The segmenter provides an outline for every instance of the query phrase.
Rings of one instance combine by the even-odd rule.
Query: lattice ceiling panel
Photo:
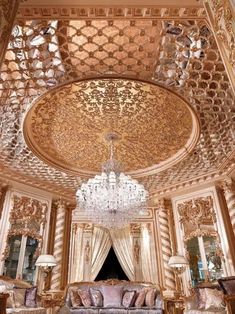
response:
[[[193,21],[182,20],[176,21],[165,21],[150,19],[128,20],[101,20],[63,21],[36,21],[18,22],[13,31],[0,76],[1,115],[0,126],[1,137],[0,142],[0,162],[1,168],[6,167],[22,176],[22,181],[35,180],[35,185],[50,184],[54,191],[58,191],[61,187],[65,189],[73,189],[77,182],[75,177],[58,171],[39,160],[27,147],[22,136],[22,122],[26,111],[34,99],[48,90],[62,83],[81,78],[113,76],[138,78],[156,82],[175,90],[184,96],[195,109],[200,119],[201,127],[201,137],[196,147],[188,157],[175,166],[154,175],[143,178],[143,181],[151,191],[156,188],[161,188],[178,183],[215,170],[233,150],[234,118],[234,101],[226,73],[217,48],[213,35],[203,20]]]

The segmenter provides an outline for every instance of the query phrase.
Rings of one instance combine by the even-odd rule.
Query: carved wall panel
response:
[[[216,233],[213,225],[216,221],[215,213],[213,207],[213,201],[211,195],[206,197],[201,197],[186,201],[178,205],[178,210],[180,218],[180,223],[184,226],[185,237],[184,237],[186,241],[193,237],[197,236],[210,235],[215,235]]]

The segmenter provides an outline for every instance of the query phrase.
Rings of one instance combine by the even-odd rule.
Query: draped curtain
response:
[[[91,280],[94,281],[99,272],[107,256],[112,244],[111,241],[109,233],[105,229],[97,227],[94,227],[92,238],[92,253],[91,274]]]
[[[92,246],[91,269],[91,280],[94,280],[98,274],[107,256],[112,244],[109,233],[105,229],[97,227],[94,227],[92,235],[91,234],[92,240]],[[72,234],[71,244],[70,265],[70,279],[69,277],[70,282],[83,281],[85,263],[84,250],[84,228],[78,227]]]
[[[151,233],[149,233],[148,227],[144,224],[143,223],[141,230],[141,258],[142,266],[143,280],[147,282],[158,283],[158,278],[156,260],[156,252],[153,239]]]
[[[110,233],[113,245],[114,250],[119,262],[123,269],[129,280],[134,280],[134,272],[133,257],[132,242],[131,238],[130,229],[131,228],[127,227],[120,230],[116,229],[110,230]]]

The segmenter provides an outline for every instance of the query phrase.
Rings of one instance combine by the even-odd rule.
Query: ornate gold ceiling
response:
[[[76,176],[57,169],[38,158],[25,143],[22,132],[23,120],[32,103],[39,101],[41,96],[49,90],[64,84],[68,86],[73,80],[88,80],[92,78],[103,78],[111,76],[118,79],[137,79],[163,86],[181,95],[197,114],[201,129],[200,137],[197,144],[188,155],[177,163],[140,179],[149,191],[163,190],[205,176],[218,173],[225,165],[229,165],[234,151],[234,96],[213,34],[205,18],[205,12],[197,3],[198,7],[184,7],[114,8],[70,8],[49,7],[43,8],[19,8],[19,16],[12,34],[0,75],[0,168],[2,176],[10,179],[14,176],[16,180],[47,189],[60,194],[73,195],[76,184]],[[152,156],[143,163],[145,168],[171,156],[167,154],[158,161]],[[126,164],[127,169],[134,171],[139,168],[140,162],[135,161],[135,167]],[[120,155],[122,161],[129,160]],[[135,147],[135,139],[130,141]],[[62,165],[70,162],[62,160]],[[153,156],[161,156],[162,152]]]
[[[134,80],[110,78],[74,82],[52,90],[39,98],[33,105],[27,114],[24,123],[24,133],[27,144],[38,157],[52,165],[67,172],[72,172],[78,175],[88,175],[100,171],[102,163],[109,158],[109,148],[105,139],[106,135],[111,132],[115,132],[119,138],[115,147],[117,159],[122,162],[123,170],[135,174],[145,175],[149,173],[153,173],[176,163],[190,152],[196,144],[199,134],[199,124],[196,116],[186,102],[176,94],[162,87],[146,82]]]

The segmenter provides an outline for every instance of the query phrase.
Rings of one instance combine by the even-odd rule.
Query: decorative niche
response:
[[[207,196],[205,197],[199,197],[191,199],[179,204],[177,209],[179,214],[181,226],[184,232],[184,242],[190,269],[190,273],[193,287],[203,282],[211,282],[215,281],[223,275],[222,265],[223,259],[223,253],[221,248],[220,239],[217,229],[216,218],[212,196]]]
[[[46,221],[46,217],[48,210],[48,203],[26,196],[13,194],[12,199],[12,205],[9,218],[10,226],[8,231],[6,247],[3,255],[4,265],[3,274],[13,278],[22,279],[31,283],[33,283],[35,279],[35,263],[37,258],[41,251],[43,239],[43,234]]]

